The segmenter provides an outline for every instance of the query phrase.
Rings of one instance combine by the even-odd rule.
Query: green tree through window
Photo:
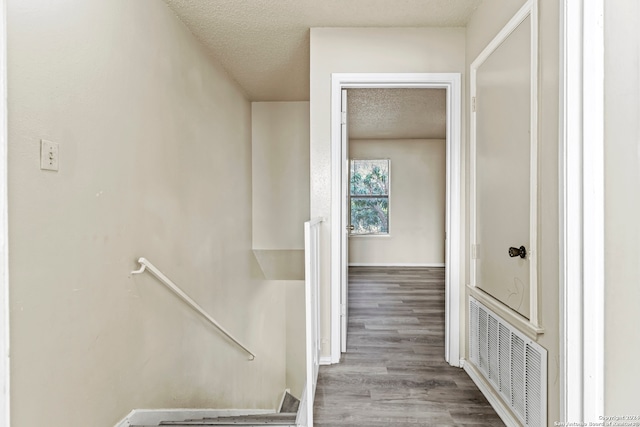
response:
[[[369,234],[387,234],[389,230],[389,182],[390,160],[350,160],[350,196],[351,224],[354,228],[351,233],[356,235]]]

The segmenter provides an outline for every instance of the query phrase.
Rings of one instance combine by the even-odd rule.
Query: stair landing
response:
[[[296,427],[296,413],[275,413],[273,414],[245,415],[241,416],[227,416],[211,418],[194,419],[190,419],[182,421],[165,421],[160,423],[159,426],[187,427],[188,426],[226,426],[261,427],[265,426]],[[133,425],[130,427],[157,427],[158,425],[151,426],[143,425]]]

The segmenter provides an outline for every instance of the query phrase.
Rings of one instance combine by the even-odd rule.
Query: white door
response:
[[[341,109],[342,113],[341,124],[341,157],[342,161],[341,170],[341,181],[342,185],[341,194],[342,205],[341,212],[341,352],[346,352],[347,348],[348,306],[348,262],[349,252],[348,247],[350,228],[350,180],[349,173],[350,169],[349,158],[347,112],[347,90],[342,89],[342,94]]]
[[[531,66],[530,51],[531,17],[522,22],[513,32],[482,64],[477,70],[476,85],[476,208],[476,286],[488,293],[525,317],[530,317],[530,250],[531,194]]]

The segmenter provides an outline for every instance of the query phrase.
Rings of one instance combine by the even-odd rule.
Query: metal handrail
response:
[[[149,271],[193,309],[205,318],[210,323],[214,326],[228,338],[250,355],[250,359],[251,361],[255,359],[256,355],[252,352],[214,319],[198,304],[156,267],[144,257],[140,257],[137,262],[141,265],[141,268],[130,273],[133,274],[140,274],[147,270]]]

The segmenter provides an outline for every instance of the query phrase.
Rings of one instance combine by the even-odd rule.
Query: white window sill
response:
[[[351,234],[350,233],[349,238],[389,238],[392,236],[389,234]]]

